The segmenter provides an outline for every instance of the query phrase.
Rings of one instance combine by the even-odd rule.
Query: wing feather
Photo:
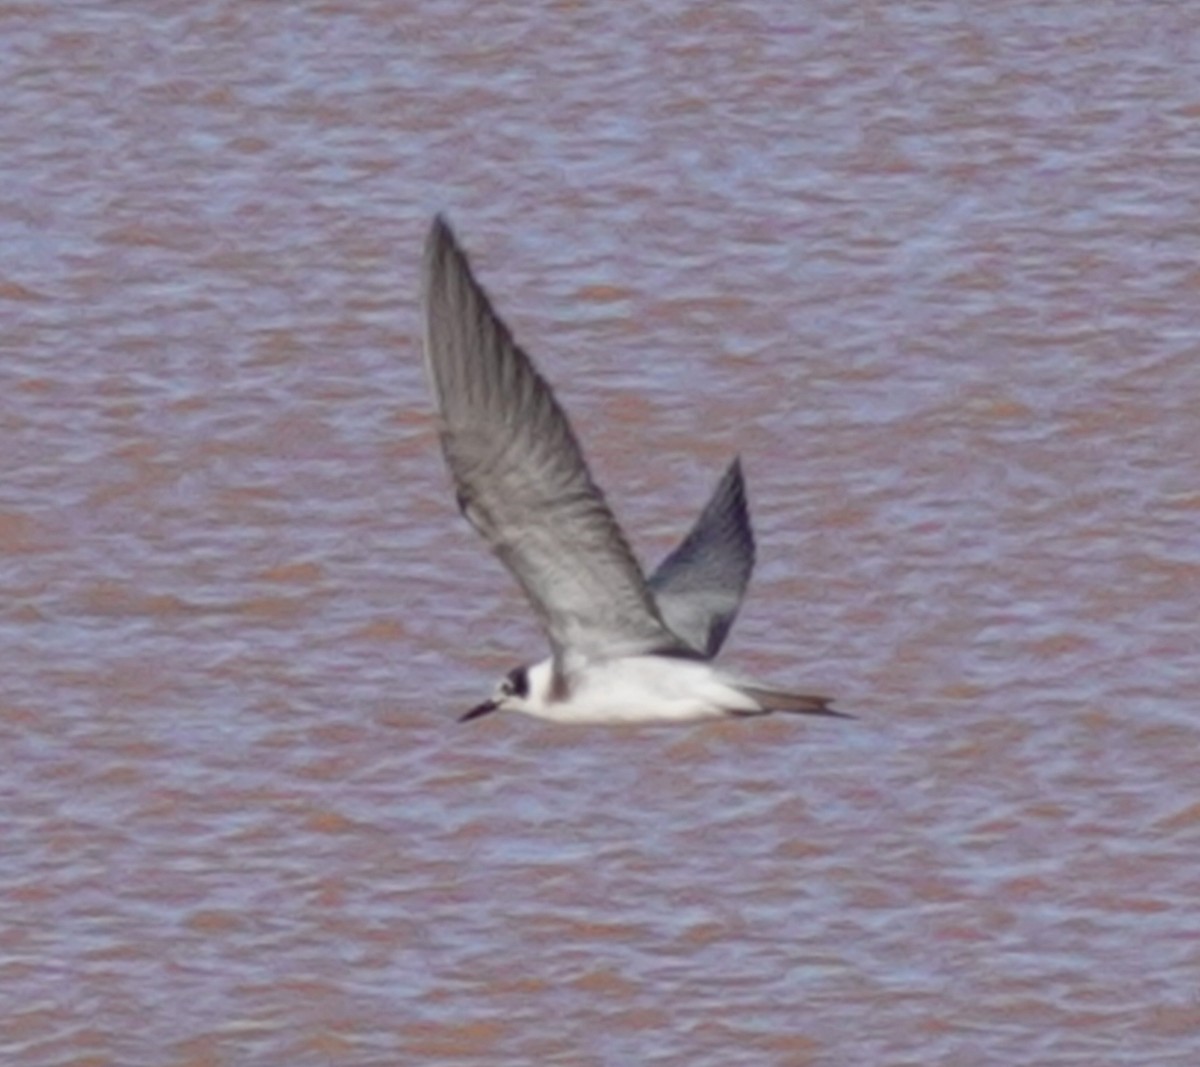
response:
[[[726,638],[740,607],[755,563],[755,545],[749,517],[740,459],[733,459],[686,538],[665,558],[648,581],[666,625],[698,652],[711,659],[715,657]]]
[[[538,616],[561,665],[647,651],[677,649],[683,644],[664,625],[637,561],[589,471],[566,416],[549,388],[493,309],[447,223],[439,216],[433,223],[426,245],[424,278],[425,360],[440,415],[441,442],[463,513],[521,585]]]

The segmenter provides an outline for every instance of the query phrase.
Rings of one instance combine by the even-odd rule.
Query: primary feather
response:
[[[550,389],[494,310],[444,219],[436,219],[426,245],[424,291],[426,363],[441,417],[441,442],[463,513],[519,582],[539,617],[561,666],[565,658],[585,662],[650,651],[684,651],[688,647],[666,627],[635,558],[589,470],[565,414]]]
[[[709,659],[715,657],[724,642],[739,609],[755,563],[755,546],[746,501],[744,482],[739,458],[733,459],[688,535],[666,558],[648,580],[660,612],[669,629]]]

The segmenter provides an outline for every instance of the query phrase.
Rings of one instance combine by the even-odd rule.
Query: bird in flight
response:
[[[438,215],[426,240],[423,276],[424,355],[439,415],[440,440],[460,509],[521,586],[548,639],[552,654],[545,660],[508,671],[489,698],[460,717],[463,722],[503,709],[564,723],[673,722],[787,712],[848,718],[831,707],[828,698],[779,690],[728,674],[712,664],[739,609],[755,559],[740,462],[732,461],[690,532],[647,580],[585,462],[579,443],[554,393],[492,307],[447,221]]]

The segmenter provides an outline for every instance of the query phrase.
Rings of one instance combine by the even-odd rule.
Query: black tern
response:
[[[565,414],[553,392],[495,312],[448,223],[439,215],[433,222],[425,247],[423,291],[425,365],[437,403],[441,444],[455,487],[459,508],[522,587],[549,640],[553,655],[543,661],[510,670],[488,700],[459,717],[464,722],[501,709],[566,723],[673,722],[785,712],[844,717],[825,697],[778,690],[729,675],[711,664],[739,609],[755,559],[740,462],[732,461],[691,531],[647,581],[589,469]]]

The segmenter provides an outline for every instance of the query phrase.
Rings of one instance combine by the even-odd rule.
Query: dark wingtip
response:
[[[430,226],[426,240],[426,253],[427,259],[431,260],[444,253],[447,248],[457,250],[459,246],[456,236],[445,215],[439,212],[434,217]]]

